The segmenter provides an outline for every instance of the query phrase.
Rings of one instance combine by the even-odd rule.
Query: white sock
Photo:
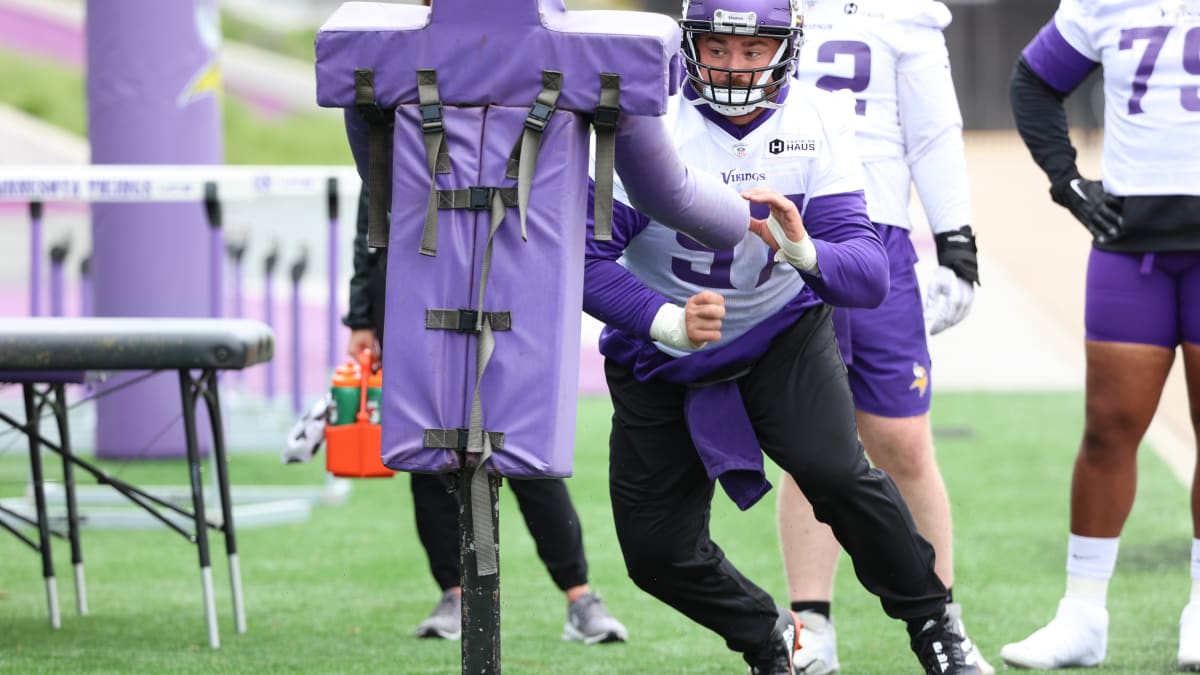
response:
[[[1070,534],[1068,544],[1067,575],[1067,587],[1065,595],[1101,607],[1106,605],[1107,586],[1115,568],[1119,545],[1119,538],[1096,538]]]
[[[1194,538],[1192,544],[1191,561],[1190,570],[1191,568],[1192,587],[1189,602],[1200,602],[1200,539]]]

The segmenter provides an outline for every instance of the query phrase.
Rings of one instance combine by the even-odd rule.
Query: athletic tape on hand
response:
[[[778,220],[771,213],[767,220],[767,226],[779,247],[774,257],[775,262],[787,262],[802,271],[811,273],[817,271],[817,255],[815,246],[810,237],[806,236],[798,242],[793,241],[788,238]]]
[[[687,335],[686,324],[686,309],[673,304],[667,303],[662,305],[655,315],[650,328],[650,335],[652,339],[671,347],[682,350],[696,350],[704,346],[707,342],[697,345],[691,342]]]

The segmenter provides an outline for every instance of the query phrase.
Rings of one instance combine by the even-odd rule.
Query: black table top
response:
[[[247,319],[179,318],[52,318],[0,317],[0,371],[127,370],[204,369],[237,370],[268,361],[273,357],[274,337],[271,328],[261,321]]]

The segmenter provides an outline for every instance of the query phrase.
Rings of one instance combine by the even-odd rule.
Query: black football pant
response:
[[[539,556],[557,587],[561,590],[588,583],[587,561],[584,553],[581,526],[564,481],[558,478],[536,479],[506,478],[503,484],[512,489]],[[435,581],[443,591],[461,584],[458,527],[458,505],[457,476],[452,474],[414,474],[410,476],[418,535],[426,552]]]
[[[857,436],[854,406],[826,305],[808,310],[792,327],[775,339],[768,350],[737,383],[763,452],[795,479],[821,521],[828,524],[850,557],[861,585],[878,596],[888,616],[912,621],[942,614],[947,591],[933,571],[934,549],[918,533],[906,505],[889,476],[870,467]],[[640,382],[627,370],[608,360],[604,366],[615,411],[610,441],[610,490],[615,526],[630,578],[645,591],[722,636],[730,649],[747,654],[761,653],[778,618],[775,602],[766,592],[741,574],[710,537],[710,509],[714,490],[689,435],[684,416],[685,387],[659,380]]]

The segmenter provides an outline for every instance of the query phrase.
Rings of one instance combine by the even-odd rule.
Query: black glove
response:
[[[934,236],[939,267],[946,267],[952,270],[957,277],[971,284],[979,285],[979,278],[976,242],[970,225],[955,230],[939,233]]]
[[[1119,234],[1122,225],[1121,202],[1118,198],[1106,192],[1101,182],[1082,178],[1076,171],[1052,184],[1050,191],[1053,200],[1060,205],[1065,207],[1092,233],[1095,243],[1108,243]]]

